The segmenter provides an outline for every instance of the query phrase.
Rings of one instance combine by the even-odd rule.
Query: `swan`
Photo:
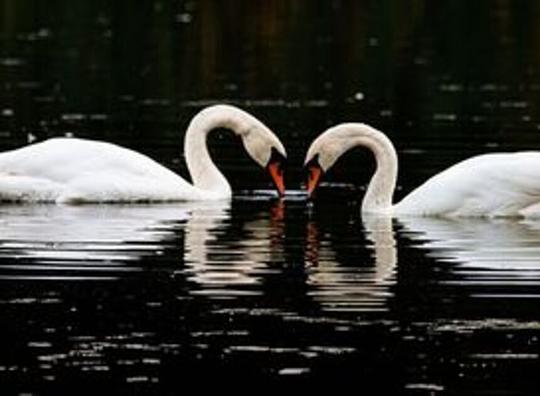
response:
[[[361,208],[362,214],[375,214],[395,216],[490,217],[506,217],[534,215],[540,208],[540,152],[528,151],[512,153],[492,153],[472,157],[456,164],[429,179],[397,203],[392,205],[392,198],[396,183],[398,167],[397,153],[392,143],[383,133],[372,127],[361,123],[345,123],[330,128],[315,139],[307,151],[304,165],[308,171],[307,189],[308,197],[312,195],[318,184],[322,174],[332,167],[338,158],[349,149],[359,146],[367,148],[373,152],[376,162],[376,170],[369,183]]]
[[[286,155],[283,145],[273,132],[261,122],[243,110],[230,105],[219,104],[205,108],[195,115],[189,125],[184,138],[184,151],[187,165],[193,184],[143,154],[111,143],[74,138],[54,138],[11,151],[0,153],[0,201],[74,203],[105,202],[153,202],[230,199],[232,192],[228,181],[211,160],[206,143],[207,135],[215,128],[225,128],[231,130],[242,139],[244,147],[253,160],[268,171],[280,195],[284,195],[283,166]]]

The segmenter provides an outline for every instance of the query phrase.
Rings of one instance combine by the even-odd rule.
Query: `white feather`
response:
[[[480,155],[461,162],[432,177],[394,206],[394,213],[400,214],[446,215],[451,216],[514,216],[525,215],[529,207],[540,202],[540,152],[518,152],[516,153],[501,153]]]
[[[88,140],[67,138],[55,138],[9,152],[0,154],[0,199],[9,201],[64,202],[143,201],[168,201],[195,198],[200,192],[179,176],[148,157],[136,152],[113,144]]]

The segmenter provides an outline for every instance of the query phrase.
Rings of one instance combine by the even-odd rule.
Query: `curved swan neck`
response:
[[[227,105],[217,105],[205,109],[198,113],[191,121],[186,132],[184,140],[184,152],[188,169],[195,187],[206,191],[215,193],[218,198],[229,198],[232,194],[230,185],[225,177],[219,170],[211,159],[207,146],[207,135],[213,130],[217,128],[225,128],[230,130],[237,134],[241,134],[249,128],[248,117],[243,111]]]
[[[398,162],[396,150],[390,140],[381,132],[365,124],[343,124],[342,128],[347,132],[344,141],[346,146],[345,151],[351,148],[359,146],[365,147],[373,152],[376,162],[376,170],[370,181],[362,203],[362,213],[390,213],[392,209],[392,199],[396,184],[398,167]]]
[[[376,162],[376,169],[374,174],[371,179],[362,203],[362,212],[367,213],[386,213],[391,212],[393,195],[396,184],[398,168],[398,160],[396,151],[390,140],[381,132],[372,128],[368,127],[364,129],[363,136],[359,137],[359,141],[373,152]]]

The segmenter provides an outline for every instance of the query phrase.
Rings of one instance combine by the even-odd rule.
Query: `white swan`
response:
[[[184,149],[188,169],[193,181],[193,185],[176,174],[143,154],[109,143],[71,138],[54,138],[18,149],[0,154],[0,201],[55,202],[59,203],[112,202],[211,200],[227,199],[231,197],[231,188],[227,180],[211,160],[206,144],[207,134],[216,128],[228,128],[241,137],[246,150],[253,160],[268,170],[279,193],[284,194],[282,163],[286,156],[285,149],[280,141],[269,128],[248,113],[230,105],[215,105],[202,110],[192,120],[185,134]]]
[[[432,177],[396,204],[392,204],[392,198],[396,183],[398,166],[397,154],[390,140],[381,132],[367,125],[358,123],[345,123],[328,129],[313,141],[306,155],[305,165],[309,170],[307,189],[310,196],[316,188],[322,173],[327,171],[344,152],[356,146],[366,147],[373,152],[377,165],[376,170],[369,184],[362,203],[362,213],[370,213],[390,215],[435,216],[483,216],[487,217],[508,216],[524,216],[533,215],[539,207],[540,199],[540,152],[495,153],[476,156],[461,162]]]

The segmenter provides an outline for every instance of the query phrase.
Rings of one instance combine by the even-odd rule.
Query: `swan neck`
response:
[[[242,122],[236,114],[223,110],[209,109],[205,109],[195,116],[188,127],[184,141],[184,150],[187,166],[194,186],[202,190],[216,194],[217,197],[228,198],[232,195],[230,185],[225,177],[219,170],[211,158],[207,146],[207,135],[213,130],[219,128],[225,128],[239,134],[243,127]]]
[[[368,148],[373,152],[376,162],[376,170],[370,181],[362,203],[362,212],[369,213],[390,214],[392,210],[392,201],[397,179],[398,163],[397,154],[393,145],[389,139],[382,133],[371,128],[367,133],[360,137],[357,143]]]

